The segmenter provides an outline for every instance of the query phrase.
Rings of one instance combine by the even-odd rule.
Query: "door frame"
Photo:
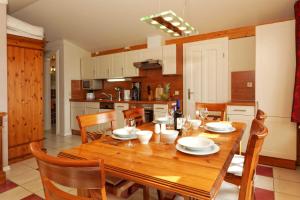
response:
[[[197,41],[198,42],[184,43],[183,46],[183,106],[183,113],[186,114],[188,105],[187,97],[187,82],[186,84],[187,78],[187,70],[186,61],[187,55],[186,57],[187,50],[186,52],[187,47],[204,44],[209,43],[222,42],[226,42],[226,40],[229,46],[229,38],[227,37],[223,37],[221,38],[212,39]],[[230,95],[230,88],[231,78],[229,70],[229,65],[228,68],[228,99]],[[225,56],[227,59],[227,65],[229,64],[228,61],[228,47],[225,52]]]

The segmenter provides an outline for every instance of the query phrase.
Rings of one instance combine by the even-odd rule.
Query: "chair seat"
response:
[[[229,167],[227,173],[230,173],[238,176],[242,176],[243,169],[244,163],[244,161],[245,157],[241,155],[235,154]]]

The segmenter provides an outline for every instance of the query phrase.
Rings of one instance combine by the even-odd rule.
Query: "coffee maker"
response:
[[[141,100],[141,82],[133,82],[132,85],[132,100],[136,100],[137,101]]]

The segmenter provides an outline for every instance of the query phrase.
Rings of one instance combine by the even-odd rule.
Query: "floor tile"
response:
[[[18,185],[13,182],[9,180],[6,180],[6,182],[4,184],[0,185],[0,193],[2,193],[12,189],[18,186]]]
[[[29,158],[31,159],[27,159],[25,160],[20,162],[20,163],[25,165],[31,168],[36,169],[38,168],[38,166],[37,162],[35,158]]]
[[[267,190],[259,188],[255,188],[255,199],[258,200],[273,200],[275,199],[274,195],[274,191]]]
[[[40,190],[36,192],[35,193],[35,194],[44,199],[45,199],[45,197],[44,190]]]
[[[274,179],[274,190],[277,192],[293,195],[298,196],[300,199],[300,183],[299,183],[288,181],[278,179]]]
[[[258,165],[256,169],[256,174],[262,176],[273,177],[273,168],[268,166],[266,166]]]
[[[19,200],[30,195],[31,195],[31,193],[23,188],[19,186],[13,189],[9,190],[6,192],[0,194],[0,199],[7,200]]]
[[[218,194],[217,195],[216,200],[233,200],[238,199],[239,188],[236,186],[232,184],[225,182],[223,182],[221,186],[221,188]]]
[[[296,167],[298,168],[295,170],[286,169],[282,168],[274,167],[274,178],[285,180],[289,181],[298,182],[300,183],[300,167]]]
[[[18,176],[33,170],[32,168],[24,164],[20,163],[16,163],[11,165],[10,166],[10,170],[6,172],[6,175],[9,180],[12,177]]]
[[[38,179],[35,179],[31,181],[25,183],[21,185],[19,186],[21,186],[27,190],[33,193],[37,192],[44,189],[43,188],[42,182],[40,178],[36,178]]]
[[[256,175],[254,181],[255,188],[256,187],[272,191],[274,191],[273,178],[264,176]]]
[[[32,194],[26,197],[21,199],[22,200],[42,200],[44,199],[40,197],[35,194]]]
[[[300,200],[300,197],[298,196],[291,195],[277,192],[275,192],[275,200]]]
[[[26,183],[39,178],[40,176],[39,172],[36,170],[31,169],[30,171],[25,172],[22,174],[17,176],[13,176],[9,178],[12,181],[19,185],[22,185]]]

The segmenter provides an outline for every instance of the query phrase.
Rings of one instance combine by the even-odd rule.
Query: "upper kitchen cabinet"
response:
[[[101,56],[95,57],[96,60],[94,61],[96,62],[95,67],[96,75],[95,73],[95,78],[98,79],[104,79],[109,78],[109,71],[112,66],[112,55],[105,55]]]
[[[81,59],[81,78],[82,80],[87,79],[94,79],[95,77],[95,59],[91,57],[84,57],[82,58]]]
[[[149,48],[141,50],[140,49],[141,55],[141,61],[147,60],[150,59],[158,60],[162,60],[162,47],[156,47],[154,48]]]
[[[134,50],[136,51],[129,51],[125,53],[125,63],[123,72],[123,76],[126,77],[134,77],[139,76],[139,69],[134,66],[133,63],[136,62],[140,61],[141,57],[141,55],[140,51]]]
[[[123,52],[121,53],[112,54],[112,66],[110,68],[109,73],[109,77],[112,78],[118,78],[123,77],[124,65],[125,58],[125,54]]]
[[[167,45],[163,46],[162,51],[163,59],[163,66],[162,71],[163,75],[177,74],[176,67],[176,44],[172,44],[174,45]]]

